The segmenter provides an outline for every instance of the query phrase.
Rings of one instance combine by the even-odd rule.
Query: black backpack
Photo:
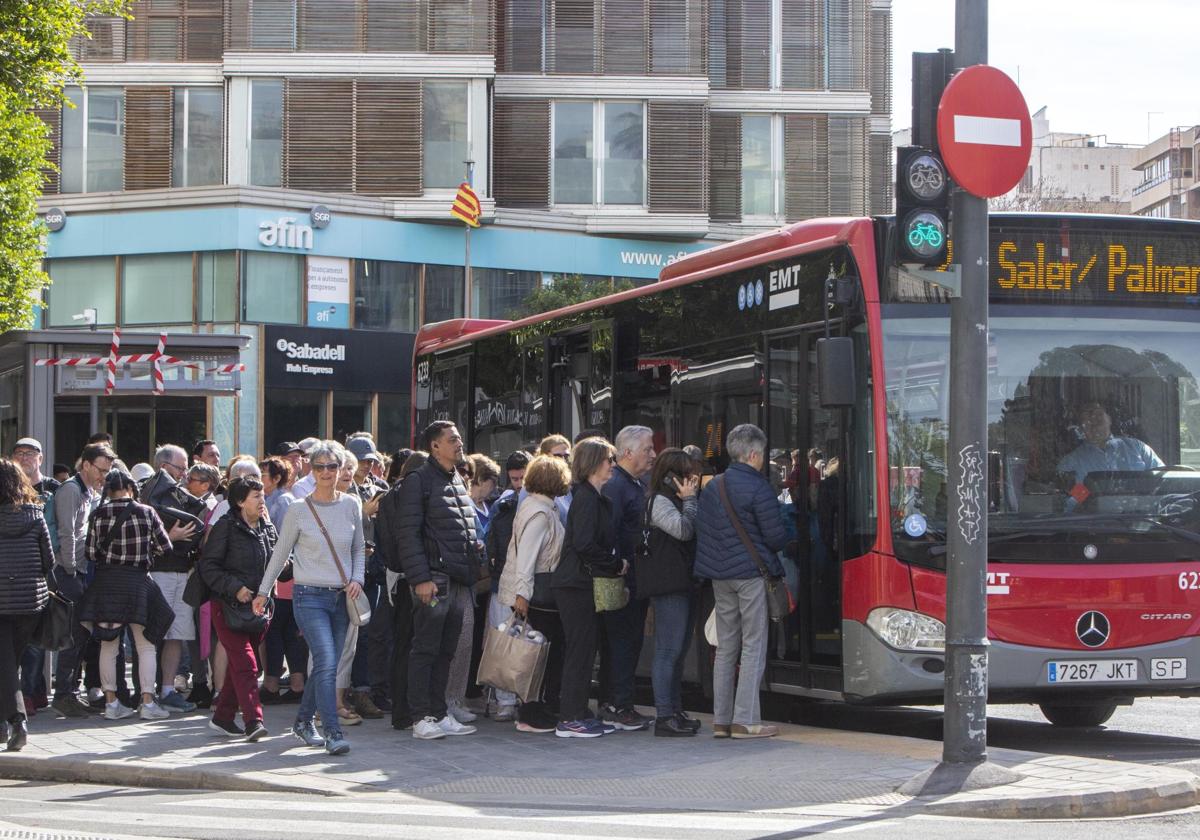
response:
[[[519,495],[514,492],[496,503],[493,508],[485,541],[491,574],[497,580],[502,573],[506,560],[508,547],[511,541]]]
[[[375,540],[374,557],[379,558],[387,570],[404,575],[404,568],[397,550],[396,542],[398,537],[399,507],[399,499],[402,482],[398,481],[383,497],[376,514],[374,532]],[[429,486],[423,486],[423,505],[427,507],[432,490]],[[404,481],[414,479],[420,481],[418,470],[405,477]]]

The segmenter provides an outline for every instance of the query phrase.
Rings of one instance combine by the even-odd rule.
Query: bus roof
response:
[[[684,285],[712,276],[792,256],[847,244],[859,228],[873,225],[872,219],[864,217],[840,217],[807,220],[696,252],[666,266],[660,274],[659,282],[513,321],[470,319],[455,319],[422,326],[417,335],[415,353],[419,355],[450,348],[476,339],[652,293],[662,288]]]

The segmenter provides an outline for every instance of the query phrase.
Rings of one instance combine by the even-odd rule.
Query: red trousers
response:
[[[258,670],[257,650],[265,633],[249,634],[232,631],[227,627],[220,603],[214,600],[212,604],[212,621],[219,641],[227,652],[228,664],[224,685],[217,699],[212,719],[223,722],[233,722],[240,707],[244,726],[249,730],[253,724],[264,719],[258,689]]]

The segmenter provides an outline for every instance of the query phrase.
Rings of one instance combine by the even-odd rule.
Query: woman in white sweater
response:
[[[293,610],[298,625],[309,646],[313,662],[292,732],[309,746],[323,746],[332,756],[348,753],[350,746],[343,736],[338,719],[335,680],[337,664],[345,643],[349,621],[346,598],[356,598],[361,592],[365,571],[365,543],[360,499],[354,493],[338,493],[336,486],[346,451],[334,441],[324,441],[310,449],[309,456],[316,487],[311,494],[288,508],[278,540],[254,601],[256,611],[262,610],[275,582],[290,555],[293,563]],[[323,737],[317,733],[312,719],[318,710],[323,723]]]
[[[517,615],[527,618],[530,627],[541,632],[551,646],[540,699],[521,703],[516,728],[521,732],[546,733],[555,731],[558,720],[559,693],[561,684],[564,641],[562,625],[550,588],[550,576],[560,560],[565,529],[558,514],[555,499],[566,494],[570,486],[571,473],[566,463],[562,458],[540,455],[529,464],[525,474],[523,488],[527,494],[517,508],[505,566],[500,579],[498,597],[501,604],[512,608]]]

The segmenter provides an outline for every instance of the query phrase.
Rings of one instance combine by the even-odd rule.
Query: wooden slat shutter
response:
[[[868,148],[868,166],[870,173],[870,182],[868,200],[868,213],[874,215],[891,213],[895,210],[893,204],[894,172],[892,157],[893,153],[892,138],[888,133],[870,134]]]
[[[784,181],[786,218],[791,221],[828,215],[830,202],[828,162],[829,158],[828,139],[828,116],[822,115],[786,114],[784,118]]]
[[[493,53],[491,10],[491,0],[428,0],[428,51],[435,53]]]
[[[355,192],[374,195],[403,196],[418,196],[422,194],[422,115],[421,82],[417,79],[361,79],[356,81],[356,155]]]
[[[500,0],[497,10],[497,72],[528,73],[541,73],[543,68],[543,0]]]
[[[704,62],[706,35],[705,28],[706,10],[704,0],[649,0],[649,32],[650,52],[649,73],[653,75],[700,75],[705,73]]]
[[[41,170],[42,178],[42,191],[46,194],[57,194],[60,189],[60,174],[57,168],[61,166],[62,124],[62,114],[61,107],[52,109],[38,109],[33,112],[46,124],[48,131],[48,139],[52,142],[46,156],[47,162],[53,166]]]
[[[249,0],[224,0],[224,16],[226,24],[224,28],[224,45],[226,50],[233,51],[244,51],[249,49],[251,20],[250,15]]]
[[[863,117],[828,117],[829,133],[828,148],[829,152],[828,181],[830,185],[830,213],[834,215],[862,215],[866,213],[867,179],[867,144],[866,121]]]
[[[225,0],[228,25],[226,29],[226,48],[235,51],[265,50],[270,51],[290,51],[295,49],[296,7],[297,0]]]
[[[349,79],[288,79],[285,84],[284,167],[283,187],[287,188],[349,193],[353,191],[354,155],[354,81]]]
[[[297,50],[308,52],[343,52],[354,51],[359,48],[359,21],[355,0],[342,0],[338,3],[327,0],[297,0]]]
[[[818,90],[825,88],[823,47],[825,42],[824,0],[792,0],[782,5],[782,85],[785,89]]]
[[[872,115],[890,116],[892,108],[892,23],[890,11],[877,10],[871,12],[870,23],[870,50],[869,59],[871,103]]]
[[[828,33],[828,87],[832,90],[864,90],[867,86],[866,59],[867,55],[866,22],[867,17],[866,0],[827,0],[828,18],[826,29]]]
[[[770,0],[725,0],[725,87],[729,89],[768,89],[770,81]]]
[[[494,160],[493,193],[499,206],[543,209],[549,206],[550,138],[550,104],[548,100],[516,100],[496,99],[494,105]]]
[[[370,52],[423,52],[426,41],[426,18],[423,0],[367,0],[365,17],[365,49]]]
[[[129,61],[179,61],[182,55],[182,31],[181,26],[182,0],[135,0],[130,9],[133,18],[127,24],[127,56]]]
[[[77,36],[70,41],[71,54],[80,62],[121,62],[126,60],[126,19],[109,16],[89,16],[84,20],[91,37]]]
[[[125,92],[124,189],[129,190],[167,188],[171,187],[173,122],[173,89],[169,87],[136,87],[130,86]]]
[[[607,74],[645,75],[647,71],[647,27],[648,21],[647,0],[605,0],[603,8],[604,15],[601,60],[602,73]]]
[[[742,120],[740,114],[710,114],[710,215],[714,220],[739,221],[742,214]]]
[[[650,103],[647,107],[647,132],[648,144],[647,167],[647,185],[648,207],[651,212],[705,213],[708,207],[708,143],[707,110],[706,105],[686,103]]]
[[[590,74],[595,72],[596,64],[595,10],[593,0],[551,0],[552,24],[550,43],[550,72],[561,74]]]

